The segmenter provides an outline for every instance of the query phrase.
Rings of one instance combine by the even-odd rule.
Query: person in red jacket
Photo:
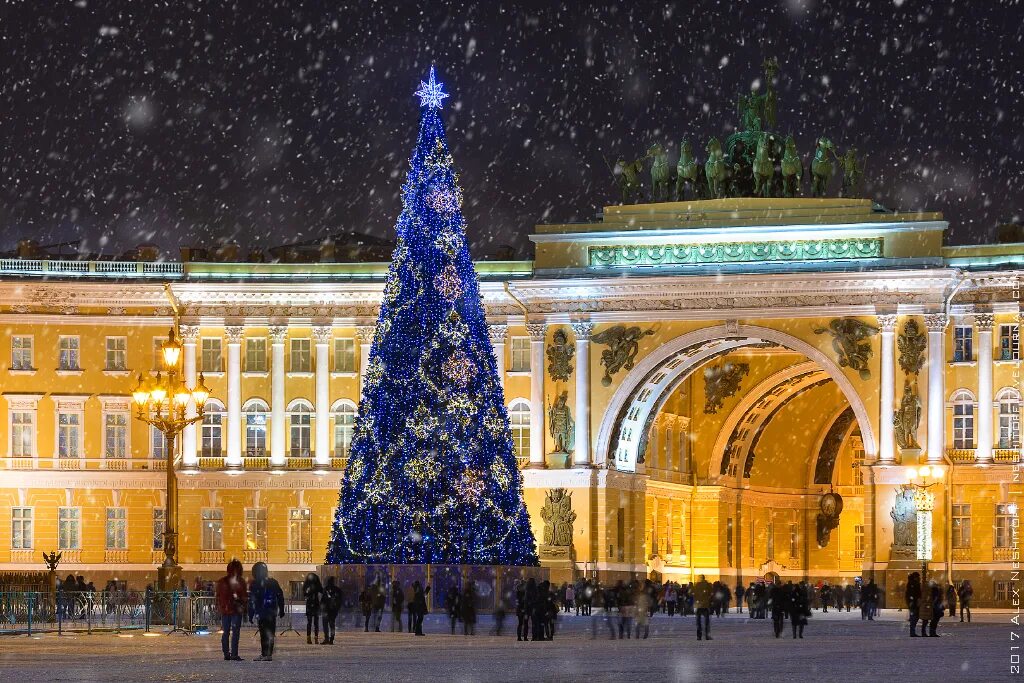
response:
[[[241,622],[246,609],[248,599],[246,582],[243,577],[243,567],[241,562],[233,558],[227,566],[227,575],[218,580],[216,586],[216,599],[218,610],[222,619],[222,652],[226,661],[241,661],[238,650]]]

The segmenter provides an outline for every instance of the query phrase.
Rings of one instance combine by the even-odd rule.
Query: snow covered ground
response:
[[[787,628],[784,639],[773,638],[770,620],[753,621],[736,614],[712,620],[713,641],[696,642],[693,617],[654,617],[649,640],[609,640],[605,623],[597,617],[597,638],[591,638],[591,619],[571,616],[561,619],[554,642],[517,643],[514,620],[508,620],[504,636],[487,635],[494,622],[484,617],[475,637],[451,636],[442,615],[429,615],[426,625],[427,637],[419,638],[403,633],[366,633],[347,620],[333,646],[307,646],[304,635],[280,634],[273,663],[250,661],[259,654],[258,639],[248,625],[243,631],[240,652],[247,662],[223,662],[219,635],[163,635],[121,634],[14,636],[0,637],[0,681],[22,683],[37,681],[270,681],[489,681],[613,681],[617,683],[667,681],[901,681],[1010,680],[1011,614],[977,614],[972,625],[949,619],[940,624],[941,638],[909,639],[905,612],[886,611],[877,622],[862,622],[856,613],[814,614],[802,640],[793,641]],[[297,614],[294,625],[304,631],[304,618]]]

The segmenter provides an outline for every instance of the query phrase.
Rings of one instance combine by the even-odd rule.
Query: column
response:
[[[287,326],[273,326],[268,329],[272,347],[271,362],[271,376],[272,380],[271,399],[271,452],[270,459],[272,465],[283,466],[286,461],[286,413],[285,390],[285,341],[287,333]]]
[[[370,361],[369,358],[376,326],[360,326],[356,328],[356,332],[360,347],[360,364],[359,368],[361,393],[364,385]]]
[[[226,458],[225,465],[229,468],[241,468],[243,464],[242,451],[241,369],[241,346],[244,330],[243,326],[227,326],[225,330],[227,341],[227,393]]]
[[[505,351],[507,332],[507,325],[503,324],[488,324],[488,331],[490,340],[492,344],[499,384],[504,388],[505,380]]]
[[[590,340],[593,329],[593,323],[586,321],[572,322],[575,339],[575,354],[576,358],[575,377],[575,440],[574,467],[589,467],[593,464],[590,440],[591,383],[590,378]]]
[[[990,313],[979,313],[974,316],[978,334],[977,346],[978,392],[978,431],[976,449],[976,458],[978,462],[988,462],[992,460],[993,434],[993,336],[994,315]]]
[[[531,356],[530,360],[531,378],[531,423],[530,432],[531,438],[529,467],[534,468],[546,468],[545,451],[545,430],[544,379],[545,375],[544,358],[544,347],[546,335],[546,323],[527,323],[526,327],[531,339]]]
[[[928,331],[928,355],[927,456],[929,462],[942,462],[945,446],[945,401],[944,378],[945,365],[944,346],[945,329],[948,321],[947,315],[943,313],[925,315],[925,324]]]
[[[331,443],[329,425],[330,404],[329,389],[329,346],[332,335],[332,328],[328,326],[313,326],[313,335],[316,349],[315,366],[315,464],[326,466],[330,464]]]
[[[179,325],[179,332],[183,345],[183,376],[186,386],[191,389],[195,387],[197,378],[196,348],[199,337],[199,327],[195,325]],[[196,426],[192,424],[184,428],[182,435],[182,466],[186,468],[194,468],[198,466],[197,449]],[[186,417],[190,418],[197,415],[195,403],[191,398],[186,407]]]
[[[898,316],[894,314],[879,314],[877,318],[881,334],[881,356],[879,442],[878,459],[884,463],[893,463],[895,459],[894,448],[894,428],[893,424],[894,408],[895,377],[894,358],[894,339]]]

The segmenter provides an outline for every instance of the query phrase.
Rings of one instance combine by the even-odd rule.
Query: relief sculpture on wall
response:
[[[832,338],[832,345],[837,357],[837,361],[841,367],[848,367],[858,372],[861,380],[867,380],[870,376],[869,361],[872,355],[872,346],[870,338],[878,333],[879,329],[855,318],[838,318],[830,321],[828,328],[818,328],[814,330],[815,334],[829,334]]]
[[[895,499],[890,515],[893,521],[893,542],[891,548],[891,555],[893,559],[913,559],[916,555],[917,529],[917,517],[913,497],[913,490],[909,488],[901,488]]]
[[[612,377],[622,369],[631,370],[634,366],[634,361],[639,349],[639,341],[642,337],[655,334],[653,329],[643,330],[638,326],[627,327],[623,325],[617,325],[592,336],[592,342],[610,347],[602,351],[601,364],[605,369],[605,374],[601,381],[603,386],[610,386],[612,382]]]
[[[564,488],[554,488],[547,491],[544,505],[541,510],[541,516],[544,522],[543,539],[540,549],[541,557],[550,557],[569,556],[572,551],[573,533],[573,526],[576,519],[576,515],[571,506],[571,494]]]

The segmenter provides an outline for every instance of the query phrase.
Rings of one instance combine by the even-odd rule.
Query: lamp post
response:
[[[932,557],[932,513],[935,502],[935,495],[929,489],[942,481],[944,470],[940,465],[924,465],[919,468],[915,467],[907,467],[907,482],[909,487],[913,489],[913,498],[916,514],[917,526],[916,559],[922,563],[922,585],[927,585],[928,577],[928,564]]]
[[[164,548],[165,558],[158,571],[158,585],[161,590],[173,590],[179,585],[181,578],[181,568],[177,560],[177,518],[178,506],[175,467],[175,439],[185,427],[203,419],[205,404],[210,394],[201,372],[197,386],[189,390],[182,381],[178,368],[182,347],[172,328],[161,348],[162,371],[158,371],[155,377],[145,378],[140,374],[132,395],[138,409],[137,419],[158,429],[164,435],[166,446],[166,507],[164,537]],[[197,416],[186,418],[186,408],[191,400],[195,401]]]

